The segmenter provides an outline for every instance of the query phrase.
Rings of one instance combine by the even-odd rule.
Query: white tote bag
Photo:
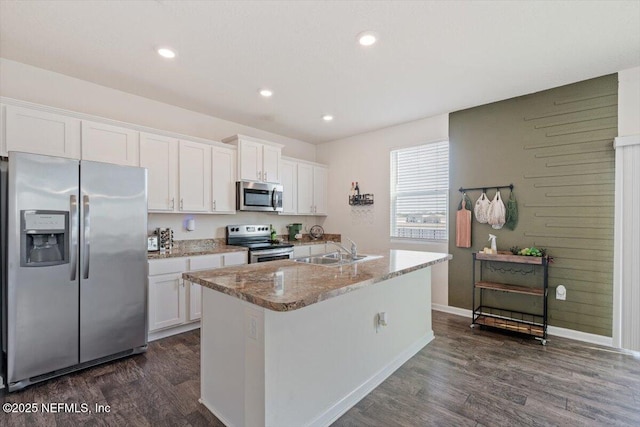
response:
[[[479,223],[488,223],[488,213],[490,202],[488,198],[484,192],[478,199],[475,204],[474,210],[474,214],[476,219]]]
[[[501,197],[499,190],[498,190],[495,195],[489,206],[487,214],[487,222],[495,229],[501,229],[505,223],[505,219],[506,209]]]

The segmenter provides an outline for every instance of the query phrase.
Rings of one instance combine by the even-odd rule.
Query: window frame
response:
[[[450,186],[449,178],[450,166],[450,141],[447,139],[426,142],[410,146],[393,148],[389,151],[390,171],[389,179],[390,183],[390,210],[389,237],[392,242],[422,244],[432,244],[445,243],[449,241],[449,230],[450,222],[449,218]],[[408,237],[398,236],[397,217],[397,207],[398,191],[396,191],[398,173],[397,169],[397,153],[406,150],[414,150],[434,144],[440,144],[446,143],[447,156],[446,175],[446,188],[414,191],[405,192],[402,196],[421,195],[443,195],[445,199],[444,206],[444,220],[445,224],[444,233],[444,238],[414,237]]]

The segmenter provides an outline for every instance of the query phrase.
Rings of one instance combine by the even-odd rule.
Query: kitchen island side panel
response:
[[[203,288],[203,306],[201,387],[203,403],[228,426],[328,425],[366,395],[432,339],[430,268],[423,268],[292,312],[278,312],[264,309],[208,288]],[[381,312],[387,312],[388,325],[376,327],[377,315]]]

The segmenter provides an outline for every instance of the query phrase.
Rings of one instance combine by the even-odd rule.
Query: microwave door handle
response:
[[[77,262],[78,250],[78,212],[77,198],[76,195],[70,195],[70,207],[71,219],[69,227],[70,233],[71,242],[70,246],[70,265],[71,269],[70,276],[70,281],[75,281],[77,273],[78,266]]]
[[[89,195],[83,196],[84,214],[84,231],[83,235],[84,239],[84,254],[83,279],[89,279],[90,255],[90,206]]]
[[[271,204],[273,209],[275,210],[277,206],[278,197],[278,193],[275,189],[273,190],[272,191],[272,202]]]

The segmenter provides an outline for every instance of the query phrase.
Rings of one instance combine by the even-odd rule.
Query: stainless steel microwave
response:
[[[249,181],[240,181],[236,183],[237,193],[237,198],[236,209],[242,211],[283,212],[282,195],[283,197],[283,186],[279,184],[251,182]]]

